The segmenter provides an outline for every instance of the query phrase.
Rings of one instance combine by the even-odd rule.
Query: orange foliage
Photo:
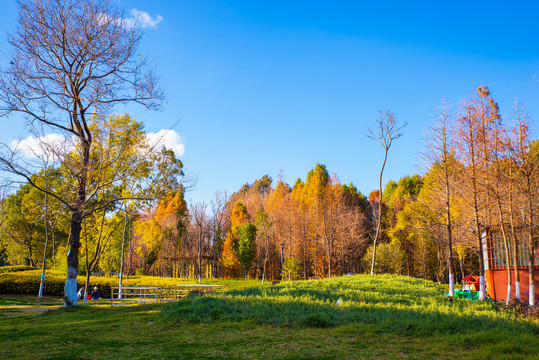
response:
[[[230,231],[225,239],[224,246],[221,258],[223,269],[223,273],[224,277],[229,278],[236,278],[240,277],[241,272],[241,268],[239,260],[235,248],[235,244],[237,236],[234,231]]]
[[[163,229],[169,228],[175,224],[178,219],[178,215],[181,211],[186,209],[186,205],[185,201],[183,197],[183,191],[179,191],[174,195],[170,195],[161,200],[157,209],[155,217],[156,220]]]
[[[237,201],[234,206],[232,211],[231,218],[231,224],[233,227],[236,226],[240,226],[250,221],[250,217],[247,211],[247,208],[239,201]]]

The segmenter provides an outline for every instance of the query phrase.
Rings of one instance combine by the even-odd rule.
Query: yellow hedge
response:
[[[0,274],[14,272],[32,270],[36,270],[37,268],[32,266],[22,265],[17,265],[13,266],[4,266],[0,267]]]
[[[41,270],[29,270],[0,274],[0,294],[28,294],[37,295],[39,291]],[[162,285],[169,285],[197,283],[196,279],[175,278],[143,276],[132,276],[127,280],[123,280],[123,286]],[[52,270],[47,270],[44,283],[44,295],[53,296],[64,296],[64,289],[66,277],[66,273]],[[94,286],[98,286],[101,298],[110,298],[111,287],[116,287],[120,284],[118,277],[104,277],[92,276],[90,279],[90,291]],[[250,286],[259,286],[260,281],[256,280],[230,279],[226,280],[214,279],[203,279],[202,284],[224,284],[229,285],[227,290],[243,288]],[[77,289],[84,285],[86,280],[85,276],[78,276],[77,281]]]
[[[41,270],[31,270],[29,271],[22,271],[14,273],[8,273],[0,274],[0,294],[32,294],[37,295],[39,291]],[[64,296],[64,289],[66,277],[65,273],[51,271],[47,271],[45,277],[43,294],[50,296]],[[169,285],[193,282],[193,280],[187,279],[159,278],[160,277],[135,277],[127,281],[124,278],[123,286],[152,285]],[[90,293],[94,286],[99,287],[101,298],[110,298],[111,291],[111,287],[117,287],[119,284],[119,280],[116,276],[111,278],[105,277],[90,277]],[[77,281],[77,289],[84,285],[86,280],[85,276],[78,276]]]

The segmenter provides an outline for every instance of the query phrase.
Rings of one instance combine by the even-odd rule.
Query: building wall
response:
[[[507,272],[505,269],[501,270],[488,270],[485,272],[485,276],[487,284],[487,294],[493,299],[497,301],[503,301],[506,299],[507,285]],[[526,301],[529,298],[527,293],[529,288],[529,274],[527,269],[519,270],[520,277],[521,299]],[[511,297],[514,298],[515,285],[514,270],[512,270],[512,292]],[[536,267],[534,275],[535,279],[535,284],[539,284],[539,267]],[[535,285],[535,299],[539,301],[539,286]]]

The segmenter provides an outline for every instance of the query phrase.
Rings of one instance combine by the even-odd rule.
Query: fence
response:
[[[177,300],[192,292],[210,292],[219,289],[224,290],[227,285],[213,285],[191,284],[185,284],[181,285],[146,286],[133,286],[111,287],[111,305],[130,305],[148,303],[157,303]]]

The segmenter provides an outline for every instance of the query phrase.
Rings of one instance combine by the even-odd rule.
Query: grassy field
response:
[[[476,303],[464,300],[445,301],[443,287],[433,283],[411,278],[394,276],[355,276],[316,281],[292,282],[271,286],[242,288],[240,281],[227,293],[194,294],[176,303],[112,308],[106,300],[68,310],[58,308],[62,301],[57,298],[36,299],[25,296],[1,296],[0,301],[0,358],[27,359],[99,359],[103,358],[136,359],[155,358],[217,359],[252,358],[297,359],[306,358],[329,359],[539,359],[539,321],[523,318],[489,303]]]

